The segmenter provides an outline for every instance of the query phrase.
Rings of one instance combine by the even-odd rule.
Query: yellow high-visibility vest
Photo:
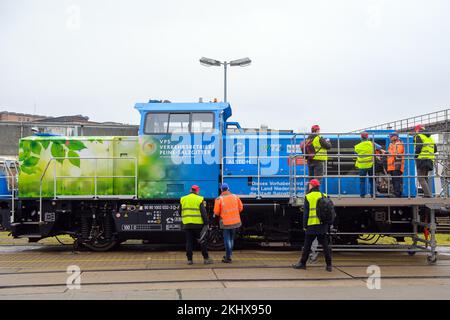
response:
[[[322,198],[322,194],[323,193],[316,191],[315,191],[308,193],[306,196],[306,200],[308,201],[309,205],[309,212],[307,226],[316,225],[317,225],[321,224],[320,220],[317,215],[317,204],[318,200]],[[325,197],[326,195],[327,194],[323,194]]]
[[[189,195],[184,196],[180,199],[181,207],[181,215],[183,224],[202,224],[204,223],[201,215],[200,206],[204,199],[203,197],[198,195],[194,193],[190,193]]]
[[[320,136],[317,136],[313,139],[312,144],[315,150],[315,154],[313,158],[313,160],[317,160],[324,161],[328,160],[327,154],[327,150],[322,147],[320,143]]]
[[[430,159],[434,160],[435,158],[434,147],[435,143],[433,138],[431,136],[429,137],[423,134],[418,134],[422,141],[422,148],[420,153],[417,158],[420,159]]]
[[[358,156],[355,164],[356,168],[361,169],[368,169],[373,167],[374,159],[374,146],[372,142],[367,140],[359,143],[354,147],[355,152],[359,155]]]

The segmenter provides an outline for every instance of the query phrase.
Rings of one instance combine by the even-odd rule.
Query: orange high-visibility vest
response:
[[[395,141],[395,142],[389,144],[388,150],[387,167],[388,165],[387,170],[390,171],[394,171],[395,169],[395,163],[401,163],[400,171],[404,173],[404,146],[402,142],[400,141]],[[397,157],[397,162],[396,160]]]
[[[224,191],[215,201],[214,210],[214,214],[220,217],[224,226],[228,226],[237,224],[241,223],[240,213],[243,209],[243,205],[239,197],[233,194],[228,191]]]

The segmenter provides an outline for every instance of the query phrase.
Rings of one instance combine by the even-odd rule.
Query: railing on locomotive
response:
[[[225,158],[244,159],[256,159],[258,168],[256,175],[241,175],[225,176],[228,178],[257,177],[257,197],[261,198],[260,189],[260,184],[261,178],[278,177],[288,177],[285,175],[261,175],[260,170],[260,165],[261,159],[277,159],[290,158],[289,165],[290,190],[289,195],[299,196],[296,190],[297,186],[296,178],[302,178],[305,184],[307,179],[313,178],[306,174],[300,175],[296,173],[297,165],[291,165],[297,163],[296,158],[304,158],[310,154],[295,154],[296,148],[291,148],[291,154],[287,156],[230,156],[222,157],[222,164],[223,166]],[[338,158],[338,175],[330,175],[326,172],[323,177],[325,181],[328,178],[337,178],[338,182],[338,196],[342,197],[341,188],[341,179],[350,178],[359,178],[360,176],[356,174],[353,175],[349,174],[341,175],[342,163],[341,158],[348,158],[353,160],[351,162],[353,166],[357,156],[355,153],[349,154],[345,154],[341,153],[340,144],[341,140],[346,140],[358,142],[360,134],[352,133],[323,133],[319,134],[324,137],[329,136],[333,139],[337,140],[338,144],[338,152],[335,154],[329,153],[328,158]],[[415,171],[414,159],[415,153],[404,153],[405,162],[407,170],[407,174],[403,174],[401,178],[407,178],[408,182],[408,198],[411,198],[411,179],[416,179],[423,176],[411,175],[411,166]],[[391,178],[390,174],[382,175],[378,175],[374,172],[366,177],[374,180],[372,193],[374,198],[376,197],[376,183],[375,179],[384,178]],[[386,146],[389,139],[387,134],[372,133],[372,141],[377,140],[385,140]],[[412,136],[407,134],[401,134],[400,137],[406,139],[407,149],[408,151],[413,144],[411,143]],[[300,134],[294,134],[291,140],[291,145],[297,145],[296,137]],[[446,160],[446,155],[441,157],[438,153],[436,156],[436,162],[440,160]],[[390,155],[384,154],[379,154],[373,153],[372,156],[381,157],[387,157]],[[306,172],[306,161],[303,161],[302,164],[304,168],[303,172]],[[447,176],[437,175],[433,178],[447,178]],[[225,177],[222,166],[222,184]],[[303,133],[304,139],[311,133]],[[325,183],[326,189],[329,183]],[[375,171],[375,165],[372,170]],[[390,188],[390,182],[387,187]],[[329,167],[326,164],[325,168]]]
[[[53,191],[54,199],[58,198],[57,193],[57,178],[64,179],[83,178],[94,179],[94,195],[86,195],[82,197],[94,198],[98,197],[97,191],[98,187],[98,178],[123,178],[134,179],[134,194],[132,197],[137,198],[138,180],[138,159],[135,157],[51,157],[48,161],[42,173],[40,178],[39,193],[39,223],[43,223],[42,216],[43,200],[42,191],[43,181],[52,161],[54,164],[56,160],[67,160],[72,159],[87,160],[91,160],[95,161],[95,167],[94,176],[79,176],[75,177],[69,176],[56,176],[56,165],[53,166]],[[97,168],[98,160],[132,160],[134,163],[134,175],[130,176],[119,176],[115,175],[109,176],[97,176]],[[118,196],[117,194],[112,196]]]
[[[5,199],[11,201],[11,212],[10,221],[13,222],[15,214],[15,201],[17,196],[18,186],[18,177],[19,169],[18,171],[17,161],[0,158],[0,170],[7,174],[3,174],[1,178],[5,180],[6,187],[5,189],[7,193],[5,194],[0,194],[0,199]]]
[[[337,154],[328,153],[328,157],[333,157],[338,159],[338,175],[329,175],[325,172],[323,179],[334,177],[338,179],[338,196],[341,197],[341,189],[340,187],[342,178],[359,177],[359,175],[346,175],[343,177],[341,173],[341,158],[351,158],[356,160],[357,154],[342,154],[340,144],[342,140],[356,140],[355,142],[359,143],[360,133],[319,133],[321,137],[329,138],[337,141]],[[289,161],[291,179],[290,184],[292,191],[291,196],[296,197],[298,196],[296,188],[297,186],[297,178],[303,178],[305,186],[306,179],[312,178],[308,175],[296,175],[297,165],[295,159],[299,157],[304,158],[308,156],[314,156],[314,154],[297,153],[295,148],[292,147],[290,157],[294,161]],[[411,167],[415,168],[414,162],[416,154],[414,153],[405,152],[404,156],[406,173],[401,176],[408,179],[408,198],[411,197],[411,193],[410,180],[428,176],[411,175]],[[438,178],[441,179],[449,179],[449,176],[445,175],[444,170],[439,174],[437,167],[437,163],[442,162],[448,167],[450,159],[449,158],[450,154],[445,149],[440,152],[438,147],[438,152],[435,156],[435,170],[432,171],[436,174],[431,176],[433,180]],[[377,140],[385,140],[387,147],[389,143],[389,133],[393,133],[392,129],[384,132],[369,132],[369,140],[373,142]],[[410,150],[411,147],[415,147],[413,137],[417,134],[407,133],[402,133],[398,135],[402,141],[406,141],[406,150]],[[291,139],[291,145],[297,145],[306,140],[311,133],[295,133]],[[390,174],[382,175],[376,175],[374,165],[372,175],[366,177],[374,180],[372,193],[374,198],[376,197],[376,189],[375,178],[390,178]],[[426,132],[431,135],[448,134],[444,132]],[[388,157],[388,154],[377,154],[375,153],[371,156],[384,157]],[[448,198],[448,187],[444,190],[444,197]],[[303,172],[306,172],[306,161],[303,161]],[[437,147],[445,144],[436,142]],[[329,167],[326,164],[325,168]]]

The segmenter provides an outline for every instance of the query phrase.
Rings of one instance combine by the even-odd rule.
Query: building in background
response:
[[[105,122],[103,123],[90,121],[87,116],[79,115],[51,117],[38,115],[27,114],[4,111],[0,111],[0,158],[13,160],[18,158],[18,146],[20,138],[33,135],[35,132],[48,133],[65,136],[136,136],[138,133],[138,125],[131,125],[113,122]]]

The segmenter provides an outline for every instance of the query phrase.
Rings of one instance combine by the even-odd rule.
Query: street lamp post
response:
[[[230,66],[238,66],[243,67],[247,66],[251,64],[251,60],[248,57],[246,58],[239,59],[228,62],[226,61],[222,62],[217,60],[204,57],[203,57],[199,60],[202,65],[209,67],[212,66],[219,66],[223,65],[224,67],[224,102],[227,102],[227,67]]]

